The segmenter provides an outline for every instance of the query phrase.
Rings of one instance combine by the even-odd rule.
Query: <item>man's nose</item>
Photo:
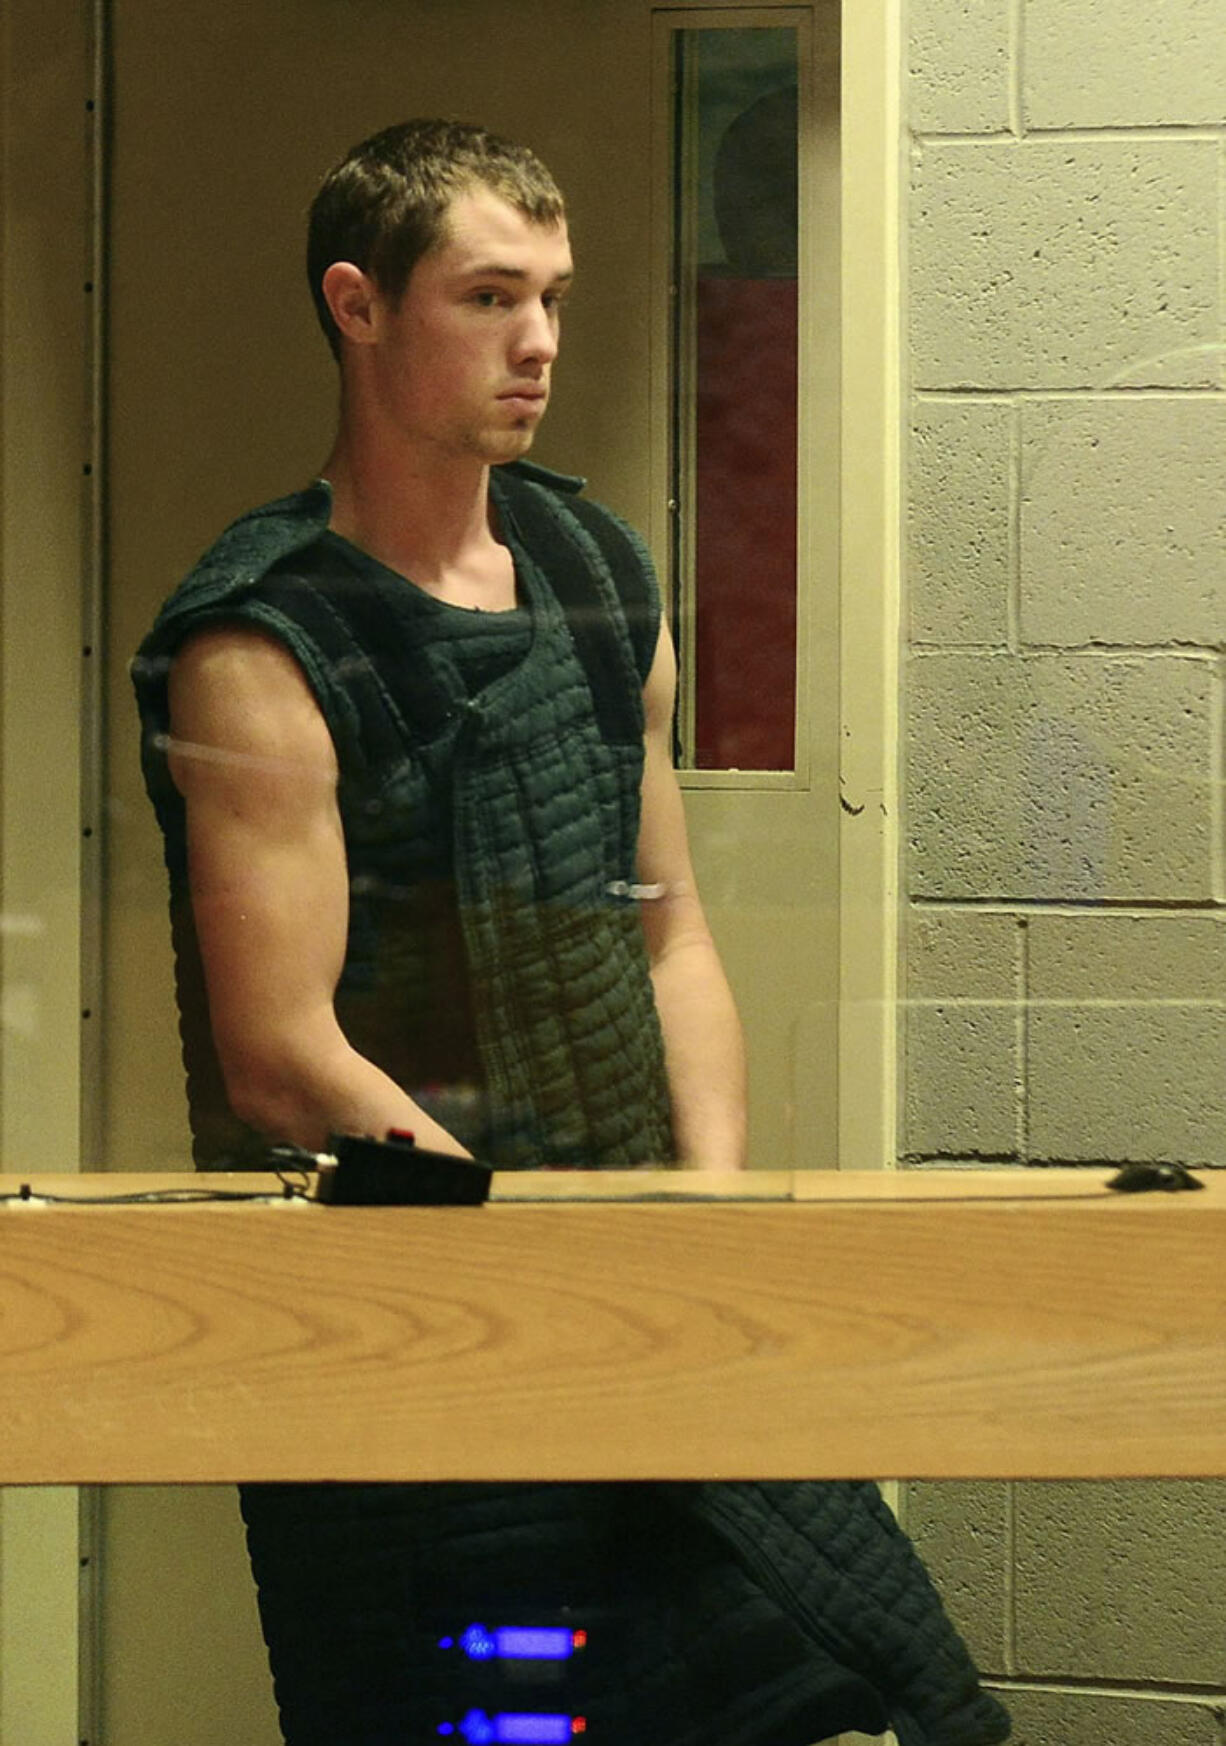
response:
[[[558,335],[556,319],[544,303],[537,301],[526,306],[515,336],[515,356],[520,359],[535,359],[548,363],[556,357],[558,349]]]

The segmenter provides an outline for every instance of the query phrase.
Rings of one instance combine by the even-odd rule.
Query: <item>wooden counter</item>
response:
[[[302,1202],[116,1206],[0,1204],[0,1483],[529,1477],[1073,1477],[1226,1475],[1226,1175],[1206,1174],[1200,1193],[1114,1195],[1102,1170],[759,1174],[728,1180],[676,1173],[499,1176],[492,1205],[477,1209],[335,1209]],[[271,1178],[0,1176],[0,1195],[30,1187],[75,1197],[163,1187],[277,1188]]]

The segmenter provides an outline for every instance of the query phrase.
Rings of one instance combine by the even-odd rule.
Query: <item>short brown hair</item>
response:
[[[440,120],[411,120],[383,130],[352,148],[327,176],[310,208],[306,267],[319,321],[335,357],[340,355],[340,336],[322,289],[323,275],[335,261],[349,261],[370,275],[385,296],[400,297],[416,262],[443,239],[447,209],[455,198],[476,185],[488,187],[535,223],[551,227],[563,221],[565,204],[553,178],[534,153],[473,124]]]

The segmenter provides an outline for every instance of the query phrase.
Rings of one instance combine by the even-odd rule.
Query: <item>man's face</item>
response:
[[[558,349],[560,307],[573,271],[566,226],[541,227],[491,191],[480,186],[456,198],[448,211],[442,243],[416,263],[400,302],[382,304],[374,381],[381,407],[401,436],[438,460],[465,455],[493,465],[515,459],[529,449],[548,400],[551,367]]]

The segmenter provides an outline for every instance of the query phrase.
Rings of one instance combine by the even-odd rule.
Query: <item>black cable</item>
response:
[[[282,1169],[275,1172],[282,1192],[278,1195],[269,1191],[190,1188],[118,1192],[106,1194],[82,1195],[37,1190],[28,1182],[23,1182],[18,1192],[0,1194],[0,1205],[36,1202],[57,1205],[162,1205],[216,1203],[273,1203],[292,1200],[313,1200],[304,1171],[299,1173],[305,1179],[295,1184]]]

